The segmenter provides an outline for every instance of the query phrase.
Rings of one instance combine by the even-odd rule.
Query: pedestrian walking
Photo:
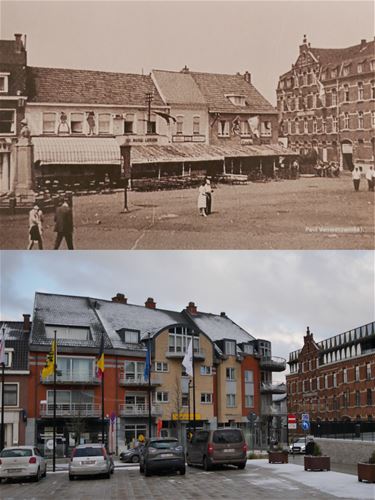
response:
[[[361,174],[359,167],[354,167],[353,171],[352,172],[352,178],[355,191],[357,191],[359,190]]]
[[[205,183],[206,203],[206,214],[209,215],[211,214],[212,210],[212,193],[213,191],[211,185],[210,179],[207,176]]]
[[[207,204],[206,187],[206,183],[203,179],[199,188],[198,201],[198,207],[200,214],[200,215],[205,217],[207,216],[206,212]]]
[[[56,209],[55,220],[55,232],[57,233],[54,248],[56,250],[58,249],[64,237],[69,250],[73,250],[73,217],[72,210],[68,203],[67,199],[64,199]]]
[[[368,190],[370,191],[374,191],[374,187],[375,173],[373,168],[372,165],[370,165],[367,170],[366,174],[366,178],[368,183]]]
[[[37,204],[29,211],[29,241],[28,250],[31,250],[33,248],[34,242],[38,242],[39,250],[43,250],[42,229],[43,215],[42,211]]]

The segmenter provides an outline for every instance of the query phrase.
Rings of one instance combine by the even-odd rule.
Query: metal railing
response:
[[[121,385],[132,386],[143,386],[143,385],[147,386],[148,384],[148,378],[146,378],[142,375],[138,375],[134,376],[134,374],[131,375],[127,373],[120,373],[119,382]],[[157,385],[161,384],[161,380],[159,376],[152,373],[151,376],[151,385]]]
[[[99,384],[100,380],[95,373],[91,372],[76,370],[77,371],[66,371],[56,370],[56,382],[62,384],[60,383],[79,384]],[[53,375],[52,375],[44,379],[40,377],[41,382],[50,384],[53,383]]]
[[[260,389],[261,393],[279,394],[283,394],[286,393],[286,384],[282,383],[278,384],[266,383],[261,383]]]
[[[168,349],[165,354],[166,357],[173,358],[182,358],[186,355],[186,351],[177,351],[172,349]],[[205,350],[203,349],[195,349],[194,351],[194,355],[195,359],[205,359]]]
[[[56,403],[56,416],[79,417],[101,417],[101,405],[93,403]],[[53,403],[40,403],[40,417],[53,417],[54,409]]]
[[[271,356],[269,357],[262,357],[260,360],[260,367],[262,370],[277,371],[284,371],[286,368],[286,361],[284,358]]]
[[[120,416],[148,416],[149,413],[148,408],[149,408],[147,404],[120,404]],[[156,404],[151,404],[151,415],[154,416],[161,415],[162,413],[160,405]]]

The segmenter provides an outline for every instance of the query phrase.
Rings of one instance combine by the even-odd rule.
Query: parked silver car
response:
[[[69,479],[72,480],[79,476],[93,475],[102,476],[109,479],[114,470],[114,465],[112,457],[107,452],[104,445],[100,444],[83,444],[85,445],[80,445],[73,449],[71,460],[69,464]]]
[[[8,447],[3,449],[0,454],[0,483],[2,479],[29,478],[35,481],[39,481],[41,477],[45,477],[47,472],[47,463],[38,448],[31,446],[21,446],[19,447]]]

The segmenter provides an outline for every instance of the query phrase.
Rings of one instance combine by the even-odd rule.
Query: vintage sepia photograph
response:
[[[1,1],[0,78],[0,219],[2,230],[0,247],[7,249],[374,249],[374,95],[374,4],[370,1],[163,2],[51,1],[5,1]]]

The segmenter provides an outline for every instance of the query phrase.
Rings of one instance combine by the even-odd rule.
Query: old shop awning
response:
[[[174,144],[176,145],[155,146],[148,145],[146,146],[132,146],[131,151],[131,162],[133,165],[151,163],[170,163],[189,162],[222,161],[226,158],[284,156],[297,155],[298,153],[279,145],[266,145],[220,146],[216,146],[197,144]]]
[[[34,162],[40,162],[41,165],[50,164],[111,165],[120,165],[121,161],[120,148],[116,140],[112,138],[94,138],[88,137],[84,138],[70,137],[63,138],[59,137],[32,137],[32,143],[34,146]]]

